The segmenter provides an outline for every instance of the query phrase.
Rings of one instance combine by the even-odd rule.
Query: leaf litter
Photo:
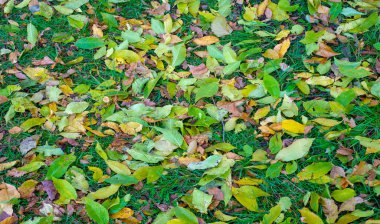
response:
[[[380,190],[379,89],[380,22],[378,1],[290,1],[286,0],[253,2],[236,0],[201,1],[189,0],[140,2],[124,0],[93,1],[83,0],[56,1],[4,0],[0,2],[2,14],[1,29],[2,45],[0,51],[0,108],[1,112],[0,145],[0,223],[43,223],[64,222],[65,217],[75,215],[84,223],[240,223],[378,223],[380,218],[379,201]],[[174,178],[177,184],[182,185],[191,173],[195,177],[186,191],[178,186],[170,193],[170,201],[158,205],[137,193],[167,177]],[[134,19],[129,15],[133,10],[138,15]],[[158,184],[154,191],[163,191]]]

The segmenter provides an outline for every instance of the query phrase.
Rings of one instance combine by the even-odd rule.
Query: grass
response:
[[[5,25],[9,19],[19,22],[23,26],[29,22],[35,24],[38,30],[50,29],[45,31],[43,38],[47,40],[45,46],[36,46],[31,52],[25,52],[18,62],[20,66],[28,66],[32,58],[41,59],[45,56],[52,58],[60,57],[65,63],[79,57],[83,57],[84,59],[75,77],[75,84],[87,84],[94,87],[108,79],[122,80],[125,75],[107,69],[102,61],[91,58],[94,52],[86,50],[79,50],[72,56],[66,55],[70,50],[68,43],[60,51],[50,40],[54,34],[63,30],[76,38],[90,36],[89,26],[78,31],[73,28],[67,30],[67,21],[65,16],[55,17],[48,21],[40,17],[34,17],[28,21],[20,19],[21,14],[11,14],[10,18],[0,17],[0,25]],[[143,217],[143,223],[148,221],[150,215],[159,213],[158,204],[165,204],[174,206],[181,203],[180,198],[190,190],[197,186],[197,182],[202,177],[202,172],[193,172],[183,168],[177,168],[171,170],[156,182],[151,184],[145,184],[141,190],[136,190],[130,187],[120,189],[119,196],[131,193],[132,199],[127,205]],[[296,175],[282,175],[278,178],[273,179],[267,178],[264,171],[253,169],[246,169],[245,166],[254,165],[248,158],[237,163],[232,176],[237,179],[246,176],[248,171],[253,173],[265,181],[261,188],[273,195],[263,200],[259,210],[266,211],[276,205],[280,197],[289,197],[296,202],[295,208],[303,208],[303,196],[308,192],[316,191],[321,194],[320,185],[302,182],[295,185],[290,179]],[[371,108],[363,106],[354,108],[351,112],[352,116],[366,118],[362,120],[357,119],[357,127],[350,129],[350,136],[362,135],[376,139],[380,139],[380,106]],[[243,149],[243,145],[248,145],[255,149],[261,149],[267,147],[267,142],[256,138],[257,130],[250,128],[238,133],[231,132],[223,133],[222,126],[218,125],[213,128],[212,141],[220,142],[224,139],[238,148],[234,152],[239,154]],[[299,163],[298,172],[312,160],[316,161],[325,156],[327,147],[333,151],[342,146],[359,149],[358,142],[351,137],[347,138],[340,142],[324,140],[323,134],[315,131],[311,135],[316,137],[315,148],[312,157]],[[284,62],[291,66],[292,71],[277,71],[276,75],[281,83],[303,68],[302,57],[305,48],[298,42],[292,45]],[[3,140],[0,145],[0,153],[11,161],[22,157],[17,149],[22,139],[32,134],[24,132]],[[142,12],[149,7],[147,2],[135,0],[131,0],[119,8],[120,15],[128,19],[140,17]],[[84,155],[90,154],[93,158],[91,164],[106,170],[106,165],[91,147],[85,153],[82,147],[70,147],[65,152],[76,151],[77,159],[74,165],[83,168],[87,166],[80,162]],[[232,211],[228,214],[239,217],[238,223],[251,223],[261,220],[263,214],[244,211]],[[19,33],[12,37],[0,29],[1,48],[5,46],[4,42],[13,41],[15,49],[21,49],[26,33]],[[375,217],[380,218],[380,201],[369,188],[364,185],[360,188],[360,193],[372,195],[370,201],[373,205],[360,205],[364,208],[369,208],[375,209]],[[220,40],[222,44],[252,39],[256,36],[238,31]],[[19,179],[7,177],[4,172],[0,172],[0,182],[6,182],[19,186],[28,178],[42,180],[43,175],[28,176]],[[358,47],[351,41],[350,44],[343,46],[352,60],[356,61],[370,59],[370,55],[365,56],[353,54]],[[380,27],[376,27],[372,32],[367,32],[362,38],[370,45],[380,41]],[[54,144],[58,139],[57,135],[48,131],[40,131],[36,133],[41,135],[40,142]],[[26,116],[18,116],[7,125],[2,119],[0,125],[0,132],[7,130],[25,120]],[[84,223],[79,215],[63,216],[61,223]],[[193,18],[185,16],[181,34],[188,34],[193,33],[189,28]],[[2,88],[6,85],[17,84],[19,80],[11,76],[5,76]],[[105,148],[114,140],[110,137],[97,139]],[[364,153],[357,150],[353,163],[356,164],[363,160]],[[207,222],[215,221],[212,213],[206,214],[197,214]],[[0,63],[0,71],[10,69],[14,66],[8,61]],[[155,91],[152,101],[159,103],[164,100],[159,91]],[[90,1],[94,8],[104,8],[106,1]],[[4,116],[10,103],[0,104],[0,117]],[[307,10],[306,5],[302,2],[298,13],[303,19]],[[274,34],[277,30],[278,23],[262,28]],[[54,70],[58,73],[66,73],[68,66],[58,65]],[[216,0],[201,1],[207,3],[210,8],[216,8]],[[194,57],[188,59],[189,64],[198,65],[200,60]],[[336,158],[329,154],[328,159],[336,164],[344,165]],[[28,204],[28,200],[20,199],[21,203],[17,205],[16,210]],[[294,83],[286,83],[281,89],[294,89]],[[340,125],[332,129],[338,131],[347,129],[346,125]],[[295,209],[287,214],[291,217],[298,217],[298,213]],[[364,156],[368,162],[376,159],[375,155]],[[304,20],[303,25],[307,31],[312,25]],[[274,47],[274,42],[263,43]],[[172,198],[174,192],[178,192],[175,199]],[[140,211],[145,206],[149,206],[147,210]],[[40,173],[45,173],[47,168],[43,168]],[[98,11],[96,17],[101,18]],[[336,51],[344,51],[338,47]],[[292,223],[299,222],[295,218]],[[250,1],[254,4],[260,1]],[[288,23],[288,29],[293,24]],[[223,205],[219,205],[221,210],[223,210]],[[25,217],[32,217],[29,213]],[[306,111],[300,112],[306,115]]]

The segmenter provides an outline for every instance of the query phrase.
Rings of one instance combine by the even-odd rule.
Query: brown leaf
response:
[[[55,64],[55,62],[47,56],[44,57],[44,58],[40,60],[35,60],[35,58],[32,62],[33,65],[40,66],[44,66],[48,65]]]
[[[335,222],[338,217],[338,208],[334,201],[335,200],[325,198],[321,198],[321,203],[323,207],[323,211],[327,219],[326,218],[327,223],[335,223]]]
[[[205,36],[203,37],[194,39],[193,42],[198,45],[201,46],[205,46],[213,44],[219,42],[219,38],[214,36]]]
[[[32,137],[28,137],[23,140],[20,144],[20,152],[24,155],[34,148],[36,148],[38,139],[40,137],[36,136],[30,136]]]
[[[209,71],[205,64],[201,63],[203,64],[201,64],[197,66],[195,66],[189,65],[190,71],[192,74],[194,76],[206,74],[208,71],[209,73]]]
[[[103,37],[103,32],[101,28],[100,28],[95,24],[93,24],[92,29],[94,38],[95,37],[101,37],[99,38]]]
[[[6,183],[1,183],[0,186],[0,202],[2,202],[0,205],[0,207],[4,213],[5,212],[11,214],[13,213],[12,204],[8,202],[13,199],[20,198],[20,194],[14,186]]]
[[[212,187],[214,188],[208,188],[207,191],[209,194],[214,196],[214,200],[215,199],[219,201],[224,200],[224,195],[222,191],[218,188],[216,187]]]
[[[320,44],[319,42],[319,50],[316,52],[315,53],[316,55],[321,56],[327,58],[333,57],[340,54],[338,53],[334,51],[333,51],[331,47],[321,42]]]
[[[38,184],[38,181],[30,179],[30,180],[25,181],[18,189],[19,193],[20,191],[21,198],[28,198],[32,196],[37,184]]]
[[[14,127],[12,127],[9,131],[10,134],[17,134],[22,132],[22,129],[20,127],[16,126]]]
[[[355,197],[353,198],[352,198],[342,203],[339,209],[339,212],[346,211],[354,211],[355,209],[356,204],[359,204],[364,202],[364,200],[360,197]]]
[[[58,193],[52,181],[46,180],[44,181],[42,181],[42,186],[43,190],[47,193],[48,197],[50,200],[54,200],[56,197]]]
[[[330,176],[333,179],[340,177],[345,177],[345,172],[343,168],[338,166],[335,166],[331,169]]]
[[[8,98],[4,96],[1,96],[0,94],[0,105],[8,101]]]

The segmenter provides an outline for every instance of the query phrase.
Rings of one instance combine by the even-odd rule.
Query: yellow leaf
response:
[[[245,19],[247,21],[252,21],[256,19],[257,19],[257,8],[255,7],[245,7],[244,10],[245,8],[245,13],[243,15],[243,19]]]
[[[94,172],[93,174],[93,178],[96,182],[97,181],[103,176],[103,172],[100,168],[91,166],[88,167],[88,169],[93,172]]]
[[[219,38],[214,36],[205,36],[203,37],[194,39],[193,42],[198,45],[203,46],[211,45],[212,44],[219,42]]]
[[[350,213],[348,214],[346,214],[339,218],[337,222],[335,223],[338,224],[346,224],[351,223],[356,220],[360,218],[360,217],[354,215]],[[368,224],[370,224],[369,222]]]
[[[143,126],[139,123],[135,122],[128,122],[126,123],[120,124],[119,126],[121,130],[125,133],[130,135],[134,135],[142,130]]]
[[[301,134],[304,133],[305,129],[305,127],[304,125],[293,120],[287,119],[282,121],[282,129],[290,132],[295,133]]]
[[[277,40],[277,41],[282,39],[283,38],[287,37],[290,33],[290,30],[282,30],[276,35],[275,40]]]
[[[308,208],[304,207],[304,208],[299,210],[303,218],[303,222],[309,224],[324,224],[324,223],[319,216],[309,210]]]
[[[257,16],[259,17],[263,15],[264,15],[265,10],[267,7],[269,3],[269,0],[265,0],[259,4],[257,11]]]
[[[106,160],[106,164],[108,165],[111,170],[118,174],[130,175],[131,173],[130,169],[124,164],[120,162],[110,160]]]
[[[85,129],[96,135],[100,137],[104,137],[107,135],[105,135],[101,132],[93,129],[89,127],[85,127]]]
[[[216,212],[215,210],[214,216],[221,221],[227,222],[230,221],[237,219],[237,217],[231,216],[224,214],[219,210],[217,210]]]
[[[35,189],[35,187],[39,182],[35,180],[31,179],[26,181],[18,188],[18,190],[20,193],[22,198],[25,198],[30,197],[30,196]]]
[[[290,46],[290,39],[288,38],[284,40],[281,44],[280,50],[279,50],[278,54],[280,58],[283,58]]]
[[[94,192],[92,192],[89,194],[88,195],[89,198],[96,199],[106,199],[112,195],[116,193],[121,185],[119,184],[112,184],[109,186],[101,188]]]
[[[143,127],[142,124],[132,121],[127,123],[121,124],[119,125],[121,130],[125,133],[129,135],[134,135],[141,131]]]
[[[23,71],[29,78],[38,82],[42,84],[49,80],[51,78],[47,69],[40,67],[33,68],[29,67],[28,67],[23,70]]]
[[[326,86],[330,85],[334,83],[334,79],[330,78],[326,76],[315,76],[313,77],[312,77],[307,80],[306,81],[307,84],[311,85],[315,85]]]
[[[187,222],[183,220],[179,219],[171,219],[173,220],[169,220],[166,224],[186,224]]]
[[[99,28],[98,28],[96,24],[93,24],[92,28],[93,34],[93,36],[97,37],[101,37],[99,38],[103,37],[103,31]]]
[[[331,127],[335,126],[341,123],[340,121],[332,120],[334,119],[321,118],[317,118],[312,121],[315,122],[319,124],[324,126]]]
[[[14,216],[9,216],[11,217],[8,217],[0,222],[0,224],[12,224],[17,223],[18,219]]]
[[[141,60],[141,58],[138,54],[131,50],[117,50],[112,54],[111,58],[118,59],[122,59],[126,61],[128,63],[132,63],[137,62]]]
[[[258,120],[265,117],[270,111],[270,106],[266,106],[266,107],[261,108],[256,111],[254,115],[254,120]]]
[[[4,163],[0,163],[0,172],[8,169],[12,167],[18,163],[20,161],[17,160],[13,161]]]
[[[233,181],[237,184],[240,185],[250,185],[255,186],[260,184],[263,183],[263,180],[250,177],[244,177],[244,178],[237,180]]]
[[[134,214],[134,211],[131,209],[127,207],[125,207],[116,213],[111,215],[110,217],[113,219],[126,219],[130,217]]]
[[[278,52],[272,49],[267,49],[262,55],[267,58],[274,59],[279,59],[279,55]]]

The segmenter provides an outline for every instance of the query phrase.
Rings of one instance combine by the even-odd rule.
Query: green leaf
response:
[[[35,46],[36,42],[37,44],[38,36],[38,31],[36,27],[31,23],[30,22],[27,26],[27,38],[28,42],[32,44],[32,46]]]
[[[351,62],[344,60],[340,60],[336,59],[335,58],[334,63],[338,68],[341,73],[345,76],[352,78],[363,78],[372,74],[373,73],[369,71],[360,66],[361,62]]]
[[[157,34],[163,34],[165,33],[164,24],[160,21],[152,18],[151,21],[151,26],[153,31]]]
[[[154,129],[155,129],[163,134],[164,138],[173,144],[179,147],[181,147],[181,146],[183,142],[183,138],[181,134],[175,129],[166,129],[158,127],[154,127]]]
[[[198,224],[198,220],[196,216],[189,210],[185,208],[177,206],[173,209],[174,213],[175,216],[186,223],[193,224]]]
[[[207,50],[210,56],[215,58],[216,59],[220,60],[224,60],[224,57],[222,51],[218,49],[215,45],[209,45],[208,47],[207,45]]]
[[[70,165],[76,160],[76,156],[72,154],[68,154],[70,155],[65,155],[61,156],[52,162],[48,170],[46,175],[46,179],[50,180],[53,178],[59,178],[63,176],[66,172]]]
[[[273,97],[278,98],[280,95],[280,86],[278,82],[273,76],[266,74],[265,74],[263,78],[264,87],[266,88],[266,89]]]
[[[76,41],[75,44],[78,48],[85,49],[93,49],[103,47],[105,45],[103,40],[99,38],[91,37],[86,37],[88,38],[83,38]]]
[[[103,13],[103,12],[101,13],[103,20],[103,22],[109,27],[116,27],[118,26],[118,22],[115,17],[114,15],[107,13]]]
[[[212,152],[216,150],[222,151],[224,152],[228,152],[234,149],[235,149],[237,148],[229,143],[222,142],[224,143],[218,143],[209,147],[204,150],[207,152]]]
[[[211,83],[206,83],[200,86],[197,90],[195,98],[195,102],[196,102],[202,98],[208,97],[212,97],[213,96],[217,93],[219,88],[219,84],[216,82],[209,82]]]
[[[237,57],[236,53],[229,45],[225,45],[223,48],[223,56],[226,63],[229,64],[233,63],[237,61]]]
[[[285,148],[279,151],[275,158],[277,160],[281,160],[286,162],[296,160],[301,158],[307,155],[312,144],[314,140],[314,138],[302,138],[304,139],[299,139],[295,140],[292,144]]]
[[[276,219],[280,216],[281,212],[281,206],[279,205],[278,205],[274,206],[274,207],[270,209],[269,214],[265,214],[263,217],[263,222],[261,223],[266,224],[271,224],[276,221]]]
[[[46,165],[45,164],[44,162],[40,162],[36,161],[34,162],[30,162],[30,163],[18,168],[17,169],[21,171],[30,172],[32,172],[37,170],[41,167]]]
[[[186,57],[186,48],[184,44],[177,44],[179,45],[175,45],[172,49],[172,55],[173,53],[172,62],[172,66],[176,67],[182,64]]]
[[[67,171],[65,175],[65,179],[69,181],[73,186],[75,188],[82,191],[83,192],[87,192],[89,188],[89,184],[87,180],[84,172],[82,169],[75,166],[73,166]]]
[[[54,185],[56,189],[60,195],[60,198],[55,202],[58,204],[68,204],[70,200],[74,200],[77,199],[77,194],[75,189],[67,180],[59,179],[53,177],[52,180]]]
[[[191,163],[188,165],[188,169],[193,170],[202,170],[214,167],[218,165],[222,158],[222,156],[220,155],[213,155],[211,156],[210,156],[205,160],[201,162],[197,162]]]
[[[85,111],[85,110],[89,105],[89,103],[85,102],[72,102],[70,103],[66,106],[65,113],[70,114],[81,113]]]
[[[275,178],[279,176],[281,171],[284,164],[280,162],[276,162],[278,163],[271,164],[268,168],[266,172],[266,177],[273,178]]]
[[[207,213],[207,209],[210,204],[211,204],[213,196],[205,193],[195,188],[192,194],[192,203],[196,209],[197,208],[201,213]]]
[[[297,174],[297,177],[301,180],[306,180],[317,179],[323,176],[329,172],[332,168],[333,166],[334,165],[329,162],[316,162],[318,163],[314,163],[304,168],[301,172]]]
[[[53,8],[46,3],[44,2],[39,2],[39,11],[38,11],[33,14],[38,15],[40,15],[44,17],[49,20],[50,20],[54,13],[54,12]]]
[[[109,178],[104,181],[111,184],[118,184],[129,185],[138,183],[138,179],[137,179],[133,176],[125,175],[121,174],[117,174]]]
[[[147,183],[151,183],[157,180],[162,176],[164,169],[162,166],[143,166],[145,167],[141,167],[136,170],[133,175],[136,179],[140,181],[146,179],[147,179]]]
[[[378,82],[374,84],[371,88],[371,94],[379,98],[380,98],[380,82]]]
[[[82,29],[87,23],[88,22],[88,18],[86,16],[77,14],[78,15],[71,15],[67,17],[70,27],[71,26],[78,29]],[[80,48],[82,47],[77,46]]]
[[[146,152],[141,150],[135,149],[137,148],[133,148],[126,151],[136,160],[140,160],[149,163],[157,163],[165,159],[165,157],[151,153]]]
[[[282,146],[281,134],[279,133],[277,133],[271,137],[269,141],[269,148],[272,154],[276,154],[277,153],[281,150]]]
[[[336,101],[342,105],[346,107],[347,106],[349,105],[351,101],[352,101],[356,98],[356,94],[354,90],[352,89],[348,89],[350,90],[345,91],[338,95],[338,97],[334,100]]]
[[[306,44],[305,45],[314,43],[318,41],[320,37],[321,38],[324,35],[326,31],[324,30],[318,31],[320,32],[315,32],[313,30],[307,31],[306,30],[305,36],[301,41],[300,39],[300,43]]]
[[[87,198],[85,198],[85,208],[88,215],[88,216],[98,224],[108,224],[109,222],[109,214],[106,208],[100,204],[91,199]]]
[[[257,202],[257,198],[260,197],[264,196],[268,196],[270,195],[256,187],[252,186],[243,186],[239,188],[232,188],[232,193],[234,197],[238,200],[238,202],[248,209],[250,211],[258,211],[259,207]]]
[[[32,128],[36,126],[39,126],[43,124],[44,122],[45,124],[46,118],[31,118],[27,120],[20,125],[20,128],[24,130],[22,131],[27,131]]]
[[[356,194],[355,190],[348,188],[344,188],[346,189],[338,190],[334,190],[331,194],[331,195],[336,201],[340,202],[344,202],[356,196]]]
[[[64,5],[64,6],[73,10],[75,10],[79,8],[83,5],[89,2],[89,0],[73,0],[66,2]]]

